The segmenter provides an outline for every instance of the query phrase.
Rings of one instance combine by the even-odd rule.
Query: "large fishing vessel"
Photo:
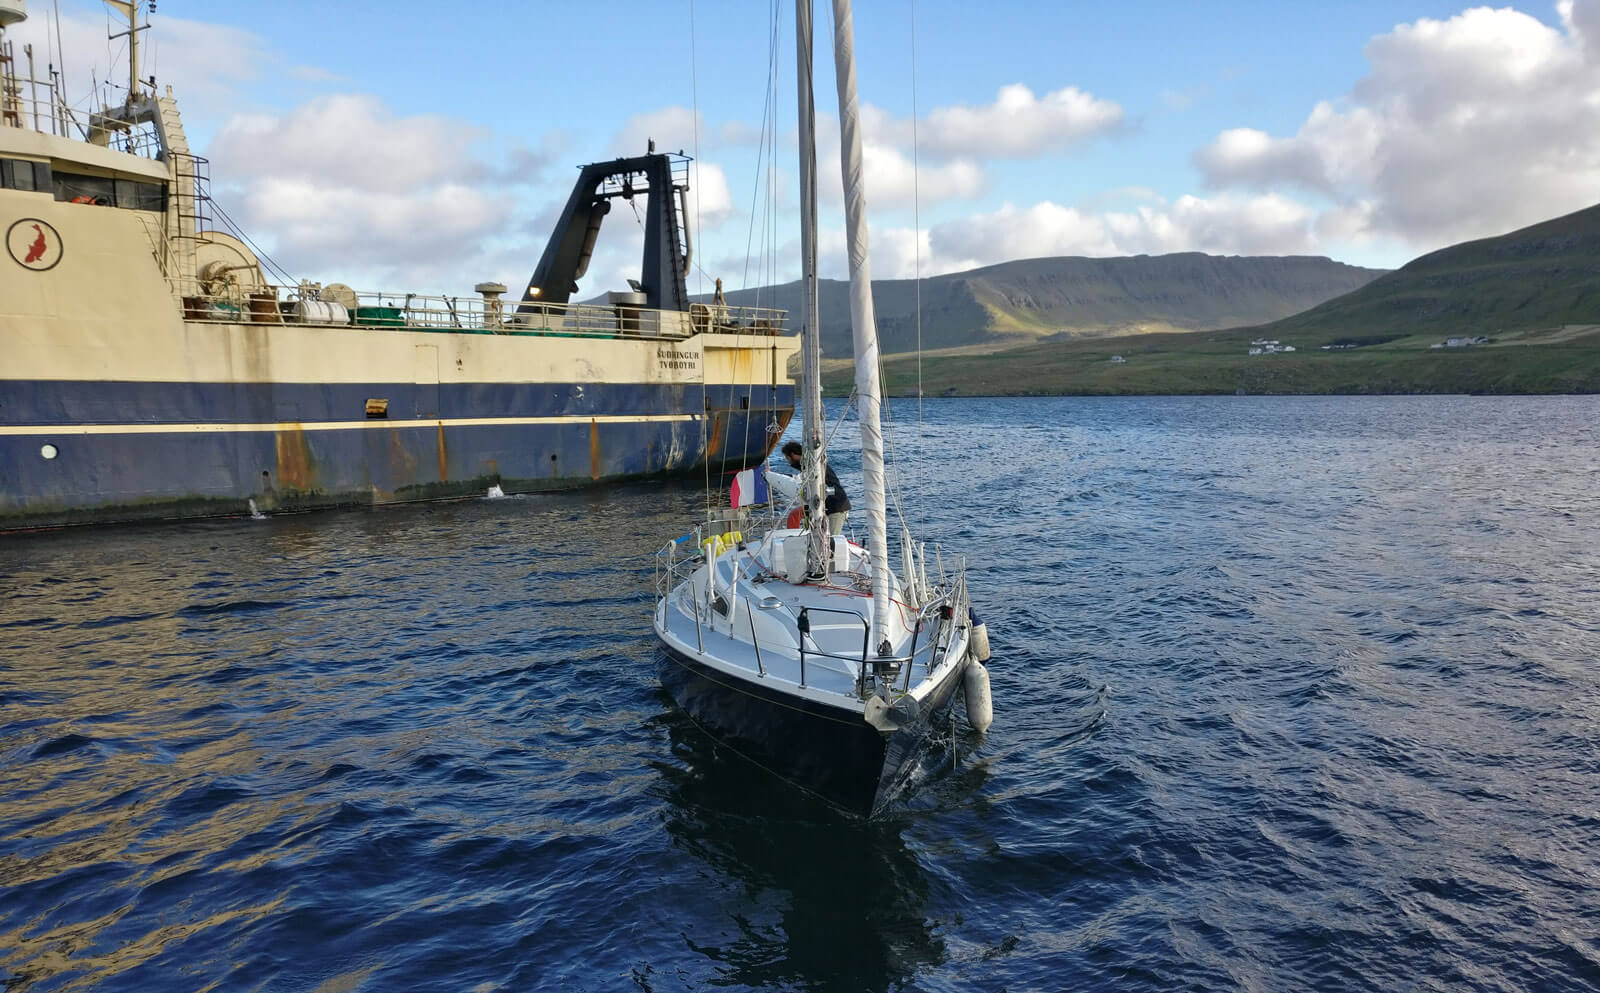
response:
[[[25,19],[23,0],[0,0],[0,222],[7,257],[0,260],[0,530],[64,524],[365,505],[563,487],[691,470],[740,468],[764,460],[792,416],[795,389],[786,367],[797,346],[778,311],[693,301],[686,288],[693,247],[686,215],[687,158],[657,152],[585,166],[530,281],[508,300],[505,284],[484,281],[462,296],[359,292],[343,284],[274,279],[242,231],[215,228],[207,161],[190,150],[170,86],[162,93],[138,72],[139,3],[105,0],[128,18],[128,99],[86,117],[68,109],[58,76],[36,77],[33,51],[4,41],[4,29]],[[599,303],[575,302],[603,220],[617,198],[633,199],[646,215],[641,277]]]

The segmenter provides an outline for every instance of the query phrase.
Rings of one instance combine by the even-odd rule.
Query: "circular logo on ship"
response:
[[[42,272],[53,268],[60,262],[63,252],[63,245],[59,233],[47,222],[34,218],[24,218],[13,223],[6,233],[6,244],[9,254],[17,263],[30,270]]]

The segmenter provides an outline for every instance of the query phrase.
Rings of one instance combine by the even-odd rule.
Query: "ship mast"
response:
[[[112,40],[125,36],[129,39],[129,81],[127,103],[130,108],[137,98],[140,81],[138,73],[138,33],[146,28],[138,25],[137,21],[139,0],[104,0],[108,5],[127,16],[129,26],[127,31],[109,35]]]

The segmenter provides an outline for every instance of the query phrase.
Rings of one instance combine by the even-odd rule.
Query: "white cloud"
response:
[[[715,132],[716,144],[723,146],[758,145],[762,139],[762,133],[755,125],[742,121],[728,121],[717,128]]]
[[[615,155],[630,157],[646,154],[652,139],[658,152],[684,152],[692,157],[696,152],[696,125],[702,151],[759,140],[759,135],[741,124],[729,123],[712,130],[694,110],[679,106],[669,106],[629,117],[609,141],[609,151]],[[689,163],[689,220],[703,230],[715,229],[740,213],[734,201],[726,171],[721,164],[703,159]]]
[[[1198,251],[1224,255],[1306,254],[1317,251],[1312,210],[1276,194],[1249,197],[1227,196],[1209,199],[1185,195],[1174,202],[1142,204],[1128,211],[1094,212],[1046,201],[1023,207],[1007,203],[997,210],[935,225],[923,242],[923,274],[952,272],[1014,259],[1063,256],[1111,256]],[[911,275],[910,233],[899,232],[887,242],[886,257],[896,276]]]
[[[614,155],[632,157],[646,154],[649,142],[654,139],[657,150],[663,152],[681,150],[693,155],[696,147],[697,127],[700,139],[709,139],[711,135],[700,116],[688,107],[670,106],[645,113],[633,115],[619,129],[610,142],[610,150]]]
[[[1118,103],[1098,98],[1075,87],[1066,87],[1037,97],[1027,85],[1013,84],[1000,88],[994,103],[977,107],[959,105],[934,109],[918,129],[920,145],[934,155],[980,158],[1030,158],[1074,142],[1113,131],[1122,125],[1123,113]]]
[[[349,263],[365,270],[389,271],[405,266],[432,266],[434,284],[444,275],[454,273],[456,261],[475,254],[482,242],[503,228],[507,216],[498,197],[487,191],[447,182],[398,197],[379,191],[318,184],[299,177],[267,177],[251,185],[240,201],[242,212],[252,225],[273,232],[285,264],[324,272]]]
[[[222,83],[230,86],[259,78],[263,72],[281,61],[262,38],[247,31],[224,25],[189,20],[161,15],[156,22],[159,31],[144,52],[141,76],[147,76],[154,72],[184,90],[204,90]]]
[[[155,30],[144,33],[139,76],[145,80],[154,74],[162,91],[170,84],[181,101],[189,132],[205,131],[212,123],[248,102],[247,85],[278,70],[294,71],[300,79],[308,67],[292,67],[260,36],[235,27],[175,17],[162,13],[151,20]],[[65,69],[69,85],[65,97],[79,113],[100,109],[104,94],[93,92],[90,80],[95,77],[121,88],[112,90],[113,104],[122,102],[127,81],[126,40],[107,44],[108,15],[96,17],[64,10],[60,17],[60,35],[66,58],[57,49],[53,20],[36,4],[32,17],[7,31],[7,41],[15,41],[20,63],[24,45],[32,44],[40,76],[47,61]]]
[[[1312,140],[1292,139],[1275,139],[1266,133],[1252,128],[1234,128],[1223,132],[1211,143],[1196,152],[1196,163],[1212,185],[1242,185],[1260,189],[1283,183],[1293,184],[1322,193],[1333,193],[1335,185]],[[1325,111],[1326,105],[1320,105],[1312,115],[1314,120]],[[1302,135],[1311,129],[1309,122]]]
[[[914,166],[912,160],[896,148],[872,144],[866,146],[863,153],[863,162],[868,193],[873,202],[891,206],[909,206],[919,197],[928,202],[977,197],[984,189],[984,174],[976,163],[966,159],[958,159],[940,164],[918,163]],[[831,184],[830,189],[841,189],[843,184]]]
[[[936,268],[944,272],[947,265],[974,262],[984,264],[1015,259],[1069,255],[1102,256],[1120,254],[1102,217],[1084,213],[1076,208],[1045,201],[1025,208],[1008,203],[995,211],[937,225],[932,229],[930,241]]]
[[[438,115],[397,116],[377,98],[356,93],[315,98],[285,113],[238,115],[227,122],[209,148],[219,202],[294,275],[383,289],[411,287],[432,292],[453,291],[490,277],[514,283],[531,270],[546,231],[529,231],[517,200],[542,173],[547,156],[528,147],[495,148],[487,130]],[[509,273],[504,268],[514,256],[522,260]]]
[[[929,205],[948,200],[976,198],[984,192],[986,180],[981,166],[969,157],[941,161],[924,157],[914,164],[909,151],[909,143],[903,147],[894,141],[901,128],[881,112],[868,108],[864,111],[862,132],[864,181],[869,210],[909,207],[918,202]],[[817,121],[818,195],[823,203],[834,205],[842,203],[842,167],[840,155],[840,133],[837,117],[823,116]]]
[[[468,147],[488,134],[482,129],[433,114],[398,118],[376,96],[340,94],[315,99],[284,115],[239,115],[228,121],[212,143],[210,154],[219,173],[245,180],[256,177],[301,178],[323,186],[352,187],[391,192],[411,190],[433,183],[470,181],[481,176],[485,168],[469,156]]]
[[[715,229],[734,215],[735,209],[730,188],[724,171],[720,165],[708,162],[696,162],[691,164],[688,210],[689,222],[705,229]]]
[[[1269,194],[1250,197],[1226,196],[1215,198],[1183,196],[1167,206],[1143,206],[1130,213],[1111,213],[1104,216],[1119,254],[1159,253],[1183,251],[1198,251],[1222,255],[1294,255],[1318,252],[1312,227],[1316,216],[1310,208],[1280,195]]]
[[[988,188],[983,161],[1037,157],[1079,141],[1114,131],[1123,124],[1121,106],[1070,86],[1038,97],[1024,84],[1002,87],[993,103],[980,106],[959,105],[937,108],[920,119],[898,118],[870,104],[861,108],[862,153],[868,204],[873,208],[900,208],[980,197]],[[841,198],[840,131],[837,117],[821,114],[816,127],[819,167],[819,194],[825,203],[838,203]]]
[[[946,256],[936,257],[933,250],[932,230],[925,228],[918,232],[914,227],[880,228],[872,230],[871,254],[874,279],[912,279],[920,275],[924,277],[974,268],[986,264],[982,259]],[[841,279],[849,275],[843,233],[840,229],[828,245],[833,253],[828,259],[836,264]]]
[[[1600,4],[1578,0],[1562,0],[1556,6],[1564,24],[1590,55],[1600,54]]]
[[[863,164],[869,209],[876,211],[980,198],[987,189],[984,159],[1034,157],[1121,127],[1123,116],[1120,106],[1069,86],[1040,97],[1024,84],[1003,86],[992,103],[980,106],[959,105],[935,109],[918,121],[893,116],[869,104],[862,107]],[[709,129],[688,107],[668,106],[629,118],[609,143],[615,154],[640,154],[651,136],[661,149],[692,149],[697,120],[702,141],[718,146],[759,144],[760,135],[748,126],[732,123]],[[816,123],[819,196],[824,205],[836,206],[842,202],[838,118],[822,113]],[[731,198],[724,170],[708,165],[701,180],[701,224],[709,229],[744,212]],[[792,141],[785,141],[778,153],[785,164],[793,158]],[[777,203],[786,208],[791,202],[780,188]],[[781,183],[790,179],[786,165],[778,170]],[[921,161],[913,160],[914,137]]]
[[[868,142],[863,145],[864,182],[869,209],[910,207],[919,201],[924,205],[955,199],[969,199],[979,196],[985,188],[985,177],[981,168],[972,160],[960,159],[942,163],[925,161],[916,164],[902,151],[890,145]],[[830,144],[819,149],[818,178],[820,201],[829,204],[842,204],[842,168],[837,146],[837,132],[830,135]]]
[[[506,245],[535,237],[514,228],[516,195],[541,171],[545,156],[521,145],[474,154],[491,136],[488,131],[439,115],[398,116],[374,96],[355,94],[319,96],[282,113],[243,112],[252,83],[279,72],[300,80],[324,81],[332,75],[314,67],[295,66],[262,37],[240,29],[161,15],[142,54],[141,76],[156,74],[160,85],[171,84],[180,99],[191,141],[210,158],[214,194],[223,209],[295,276],[343,280],[369,288],[415,287],[446,291],[482,278],[523,279],[525,272],[506,273]],[[69,56],[69,81],[87,81],[91,67],[104,79],[108,67],[82,62],[82,53],[106,53],[105,19],[63,12],[60,31]],[[38,62],[50,61],[54,38],[47,17],[37,16],[8,31],[8,41],[34,44]],[[75,105],[81,110],[99,106],[84,85]],[[529,248],[515,252],[530,272]],[[125,61],[108,78],[125,78]]]
[[[1561,3],[1559,29],[1512,9],[1473,8],[1446,20],[1424,18],[1372,39],[1365,50],[1371,71],[1341,101],[1318,103],[1295,135],[1277,138],[1247,127],[1227,130],[1194,155],[1209,186],[1309,190],[1335,202],[1315,226],[1319,234],[1350,240],[1398,238],[1420,250],[1500,232],[1591,205],[1600,191],[1600,0]]]

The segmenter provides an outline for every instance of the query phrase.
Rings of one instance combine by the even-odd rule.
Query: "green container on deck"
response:
[[[400,308],[384,306],[355,307],[354,323],[359,326],[404,327],[406,323]]]

